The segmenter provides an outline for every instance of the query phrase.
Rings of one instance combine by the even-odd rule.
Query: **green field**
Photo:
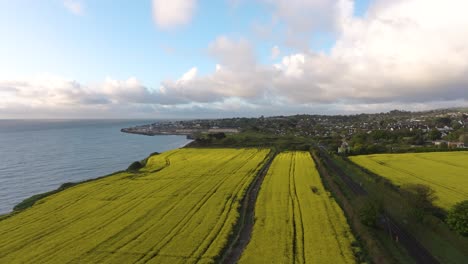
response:
[[[355,263],[351,244],[354,239],[341,209],[330,195],[324,188],[309,152],[285,152],[278,155],[274,160],[263,182],[257,201],[255,211],[255,222],[251,239],[241,258],[240,263]]]
[[[214,262],[227,242],[229,236],[238,217],[238,207],[245,191],[266,160],[269,150],[247,149],[180,149],[153,156],[149,159],[146,167],[136,173],[125,172],[76,186],[43,199],[36,203],[33,207],[0,221],[0,263],[192,263],[196,262],[207,263]]]
[[[374,173],[386,178],[396,185],[400,186],[406,184],[423,184],[429,186],[435,191],[438,198],[435,202],[435,204],[447,210],[456,203],[468,199],[468,152],[434,152],[432,153],[417,153],[395,154],[383,154],[356,156],[351,157],[352,161]]]

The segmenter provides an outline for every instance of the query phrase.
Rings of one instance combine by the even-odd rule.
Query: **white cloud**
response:
[[[352,4],[347,1],[337,1],[335,7],[340,6],[341,13],[337,13],[339,24],[339,34],[336,43],[329,54],[315,52],[310,50],[282,57],[281,63],[273,65],[260,65],[256,60],[252,45],[246,40],[234,41],[226,37],[219,37],[209,48],[210,52],[220,64],[215,72],[210,75],[193,78],[188,82],[166,82],[165,86],[175,98],[180,93],[186,100],[205,101],[217,101],[231,97],[241,98],[252,101],[264,100],[299,104],[388,105],[398,105],[404,103],[424,104],[428,102],[457,101],[468,101],[468,61],[463,58],[468,58],[468,18],[461,10],[468,8],[468,2],[457,0],[442,3],[436,0],[419,0],[391,1],[381,0],[376,2],[365,18],[352,18]],[[287,7],[285,1],[269,1],[294,10],[303,1],[294,1]],[[325,5],[324,1],[306,1],[310,6]],[[288,14],[293,11],[282,10]]]
[[[0,92],[4,95],[0,99],[0,105],[12,104],[27,105],[30,107],[74,107],[78,105],[99,105],[116,104],[139,103],[149,102],[154,99],[154,93],[139,82],[136,78],[132,77],[123,81],[115,80],[108,77],[101,83],[86,85],[81,84],[74,80],[56,76],[48,75],[35,76],[35,77],[9,81],[7,80],[0,80]]]
[[[468,100],[464,99],[450,100],[438,100],[408,104],[403,102],[344,102],[334,99],[328,102],[324,101],[312,103],[316,98],[299,103],[292,103],[282,99],[280,94],[268,92],[263,96],[256,94],[241,94],[235,87],[242,84],[239,80],[222,90],[213,93],[213,81],[218,77],[221,81],[224,76],[212,76],[196,77],[194,67],[171,85],[168,91],[155,91],[146,87],[139,81],[133,77],[126,80],[118,80],[107,78],[103,81],[95,84],[82,84],[70,79],[47,75],[10,81],[0,81],[0,118],[52,118],[81,118],[98,117],[102,118],[145,117],[154,117],[158,116],[171,117],[201,117],[252,116],[282,114],[293,114],[301,112],[334,114],[339,113],[380,112],[392,109],[423,110],[439,107],[448,107],[468,104]],[[275,71],[264,71],[262,79],[266,82]],[[255,84],[250,87],[264,87],[258,80],[254,80]],[[222,67],[218,65],[218,71],[225,71]],[[292,96],[298,91],[292,90]],[[252,80],[245,80],[246,85]],[[291,85],[289,80],[287,85]]]
[[[289,77],[297,78],[301,78],[304,74],[304,70],[303,67],[305,62],[305,58],[304,54],[296,54],[292,55],[283,57],[282,62],[282,63],[274,65],[276,69],[280,70],[284,76]]]
[[[274,46],[273,48],[272,46],[271,53],[271,59],[276,59],[280,56],[281,52],[280,48],[278,46]]]
[[[271,76],[272,71],[256,64],[254,49],[246,39],[234,40],[222,35],[209,45],[209,54],[219,62],[216,66],[214,73],[206,76],[197,76],[197,69],[193,68],[183,75],[179,80],[173,81],[166,81],[162,83],[161,92],[168,98],[176,98],[182,102],[188,102],[192,101],[201,102],[211,102],[222,101],[230,97],[241,98],[248,100],[261,97],[265,91],[264,90],[269,84],[268,80]]]
[[[441,1],[433,0],[381,1],[377,1],[366,18],[348,20],[342,26],[342,33],[327,59],[337,68],[342,68],[342,72],[328,77],[335,79],[328,83],[337,95],[342,94],[350,98],[373,100],[393,100],[420,101],[445,98],[450,99],[468,96],[465,91],[468,84],[468,62],[462,59],[468,57],[468,18],[460,10],[468,8],[468,2],[460,0]],[[316,72],[325,78],[330,72]],[[314,56],[309,59],[317,61]]]
[[[198,70],[196,67],[193,67],[187,72],[178,80],[181,82],[187,82],[193,80],[197,76]]]
[[[322,32],[339,31],[342,22],[347,20],[352,16],[354,3],[352,0],[257,0],[268,5],[273,11],[273,19],[277,24],[282,22],[285,26],[285,32],[281,32],[285,37],[285,44],[303,50],[307,51],[312,34],[319,31]],[[258,25],[255,28],[265,28]]]
[[[245,39],[234,39],[224,36],[217,37],[208,47],[208,54],[217,62],[211,74],[201,74],[196,66],[190,69],[177,80],[164,80],[158,90],[150,89],[134,78],[123,80],[108,79],[98,84],[82,84],[73,80],[51,76],[0,82],[0,109],[27,109],[31,111],[57,108],[73,110],[100,109],[104,111],[134,107],[148,111],[155,108],[162,112],[181,113],[186,110],[201,113],[215,113],[224,109],[246,114],[248,110],[264,114],[273,113],[292,113],[300,111],[317,111],[329,113],[366,111],[383,111],[395,108],[419,110],[435,107],[466,105],[468,100],[468,18],[463,11],[468,9],[468,2],[461,0],[447,0],[443,2],[436,0],[376,0],[363,18],[352,17],[352,2],[343,0],[334,2],[335,14],[333,19],[328,18],[328,26],[334,25],[337,41],[327,54],[308,49],[283,56],[276,65],[263,65],[257,60],[253,44]],[[291,0],[290,10],[273,10],[284,13],[286,19],[293,14],[301,1]],[[327,1],[307,1],[306,6],[323,5],[328,8]],[[279,56],[280,50],[275,47],[271,50],[272,57]],[[270,0],[269,3],[281,6],[287,2]]]
[[[65,8],[67,9],[72,13],[76,15],[82,15],[84,12],[84,5],[81,1],[77,0],[64,0],[64,2],[63,3]]]
[[[175,28],[175,27],[184,25],[189,23],[191,20],[196,8],[197,2],[196,0],[153,0],[153,16],[156,23],[161,29],[167,30]]]
[[[253,47],[250,42],[245,39],[240,39],[236,41],[232,40],[226,36],[220,36],[213,42],[209,46],[208,53],[215,59],[223,66],[233,70],[245,71],[247,66],[247,68],[255,67],[256,61],[256,56]]]

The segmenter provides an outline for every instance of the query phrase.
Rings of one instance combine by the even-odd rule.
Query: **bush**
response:
[[[447,224],[454,230],[464,236],[468,236],[468,200],[465,200],[454,205],[450,211],[449,212],[447,218]]]
[[[221,132],[217,133],[212,133],[208,134],[208,137],[211,138],[216,138],[214,139],[220,140],[226,138],[226,137],[225,133]]]
[[[13,210],[16,211],[21,211],[33,206],[35,203],[44,198],[74,186],[78,184],[78,183],[71,182],[67,182],[63,184],[57,189],[52,191],[34,195],[24,200],[15,206],[14,206]]]
[[[402,188],[408,199],[408,201],[414,205],[414,207],[420,208],[425,210],[429,210],[433,209],[433,202],[439,198],[436,195],[434,190],[430,187],[426,185],[420,184],[407,184],[402,186]]]
[[[137,161],[134,162],[129,166],[127,170],[130,171],[137,171],[143,167],[143,164],[141,162]]]
[[[315,186],[312,186],[311,189],[314,194],[319,194],[320,193],[319,189]]]
[[[359,210],[359,216],[362,223],[367,226],[372,227],[376,227],[378,218],[382,210],[380,206],[370,201],[365,201]]]
[[[223,140],[223,144],[229,146],[236,145],[238,143],[236,139],[232,137],[229,137]]]
[[[419,222],[423,222],[427,214],[433,213],[437,211],[437,209],[434,205],[433,202],[439,198],[436,195],[434,190],[428,186],[421,184],[407,184],[402,186],[402,192],[407,201],[410,208],[409,213]]]

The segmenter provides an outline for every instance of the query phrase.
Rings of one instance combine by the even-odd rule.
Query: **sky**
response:
[[[144,0],[136,1],[104,0],[0,0],[0,118],[212,118],[246,116],[304,114],[352,114],[364,112],[382,112],[395,109],[418,110],[468,105],[468,15],[468,0],[189,0]]]

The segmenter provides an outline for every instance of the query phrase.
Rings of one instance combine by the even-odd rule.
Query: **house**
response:
[[[438,141],[433,141],[433,144],[440,147],[445,145],[446,146],[449,148],[465,148],[465,146],[464,142],[451,142],[443,140],[436,140]]]
[[[444,128],[438,128],[436,127],[437,130],[441,132],[448,132],[453,130],[453,128],[446,126],[442,127]]]
[[[442,140],[437,140],[432,142],[435,146],[439,146],[439,147],[443,145],[448,145],[448,141]]]
[[[338,148],[338,153],[348,153],[350,150],[349,144],[345,141],[343,141],[341,146],[339,147]]]
[[[449,148],[465,148],[465,146],[464,142],[449,142],[447,143]]]
[[[231,133],[236,134],[234,133],[239,133],[239,130],[235,128],[225,128],[213,127],[208,130],[208,133]]]

